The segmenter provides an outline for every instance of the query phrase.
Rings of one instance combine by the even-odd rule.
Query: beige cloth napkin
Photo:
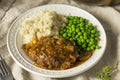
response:
[[[96,73],[100,71],[102,67],[106,65],[110,65],[110,66],[114,65],[118,62],[119,62],[119,66],[118,67],[119,71],[115,72],[112,80],[120,80],[120,5],[112,6],[90,6],[82,4],[78,1],[70,0],[2,0],[0,3],[0,53],[4,58],[11,69],[14,76],[15,80],[98,80],[95,76]],[[60,79],[56,79],[46,78],[36,75],[32,73],[28,72],[20,67],[19,65],[14,62],[9,53],[6,44],[6,37],[8,29],[15,18],[27,10],[37,6],[39,6],[47,4],[57,4],[55,3],[67,4],[71,5],[76,6],[78,7],[86,10],[95,16],[102,24],[107,34],[107,47],[104,55],[100,61],[93,67],[89,70],[79,75],[68,78]]]

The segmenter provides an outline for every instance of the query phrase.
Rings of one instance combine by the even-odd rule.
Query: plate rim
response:
[[[14,20],[9,29],[7,35],[7,47],[10,54],[16,63],[19,65],[24,69],[28,71],[42,76],[45,77],[59,78],[64,77],[68,77],[76,75],[86,71],[91,68],[95,65],[96,65],[96,64],[102,57],[105,51],[107,43],[107,40],[105,31],[99,20],[94,16],[85,10],[82,9],[74,6],[63,4],[46,4],[48,5],[44,5],[36,7],[24,12],[24,13],[20,15]],[[24,66],[20,63],[19,64],[19,60],[18,62],[11,51],[10,47],[8,46],[10,46],[9,43],[9,38],[10,32],[13,26],[17,21],[18,20],[24,15],[28,13],[33,10],[43,6],[52,6],[50,5],[54,6],[58,5],[56,6],[66,6],[76,8],[81,10],[88,14],[97,20],[102,27],[104,31],[105,35],[106,40],[105,38],[106,41],[105,44],[106,42],[105,47],[105,48],[102,55],[100,56],[99,60],[94,63],[94,65],[92,65],[85,70],[84,70],[81,72],[75,72],[75,74],[72,73],[68,75],[62,74],[64,75],[52,75],[48,74],[47,76],[47,74],[43,74],[37,73],[33,71],[30,70]]]

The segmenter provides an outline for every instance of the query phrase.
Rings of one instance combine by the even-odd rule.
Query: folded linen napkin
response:
[[[111,65],[115,65],[118,61],[118,69],[120,70],[120,24],[119,26],[120,20],[120,6],[119,4],[115,6],[94,6],[80,3],[79,1],[75,0],[1,0],[0,5],[0,53],[4,58],[11,69],[14,76],[15,80],[98,80],[95,76],[97,72],[99,72],[103,66],[108,65],[113,66]],[[68,78],[58,79],[54,79],[42,77],[38,75],[36,75],[27,71],[23,69],[17,64],[14,62],[9,53],[7,48],[6,41],[7,32],[11,24],[15,19],[18,16],[29,9],[33,8],[34,7],[43,5],[48,4],[56,4],[56,3],[72,5],[83,9],[86,10],[95,16],[102,24],[106,32],[107,36],[107,47],[104,55],[100,61],[93,67],[89,70],[79,75]],[[120,80],[120,71],[117,71],[113,76],[113,79],[111,80]]]

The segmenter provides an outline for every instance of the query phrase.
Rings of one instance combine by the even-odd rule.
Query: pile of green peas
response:
[[[91,23],[88,22],[88,20],[82,17],[74,16],[67,16],[66,19],[66,24],[65,26],[61,26],[59,32],[59,37],[61,37],[72,41],[75,42],[75,43],[79,52],[81,50],[86,51],[91,51],[97,49],[101,48],[100,47],[98,44],[99,38],[99,32],[95,26]]]

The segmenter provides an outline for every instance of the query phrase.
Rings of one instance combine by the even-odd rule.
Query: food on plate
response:
[[[54,11],[43,10],[38,13],[26,19],[21,26],[20,31],[20,32],[23,36],[23,40],[24,38],[23,42],[26,43],[31,42],[29,41],[36,39],[34,38],[39,38],[43,36],[49,36],[58,37],[59,31],[59,27],[66,24],[64,24],[65,18],[65,17],[61,15],[59,15]]]
[[[79,52],[80,50],[89,51],[96,49],[98,49],[101,47],[98,45],[99,37],[99,33],[97,29],[92,23],[88,23],[87,19],[81,18],[83,17],[73,16],[68,16],[66,21],[66,25],[61,27],[59,33],[60,37],[67,39],[68,39],[75,42],[77,47],[78,47]]]
[[[75,46],[74,47],[74,43],[70,41],[63,38],[57,38],[59,39],[47,37],[40,37],[42,38],[38,39],[36,43],[32,43],[24,44],[22,48],[23,48],[24,52],[35,62],[35,66],[36,65],[39,67],[47,69],[61,70],[70,68],[71,67],[74,65],[79,56],[79,54]]]
[[[65,16],[58,14],[54,11],[42,10],[40,13],[36,14],[31,17],[26,19],[23,23],[21,29],[20,27],[20,32],[23,37],[23,42],[22,49],[24,50],[25,54],[29,56],[34,62],[34,65],[41,68],[53,70],[62,70],[71,68],[81,64],[91,57],[91,56],[95,50],[95,49],[99,49],[101,47],[98,45],[99,39],[99,32],[95,26],[86,19],[81,17],[75,16]]]

